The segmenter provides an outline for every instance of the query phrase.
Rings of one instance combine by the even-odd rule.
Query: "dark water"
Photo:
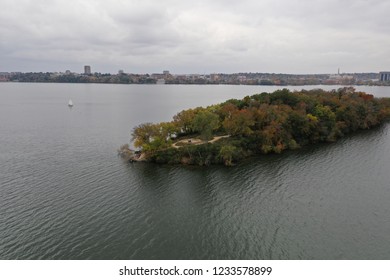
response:
[[[332,144],[321,145],[283,154],[250,159],[232,168],[216,166],[206,168],[144,164],[126,164],[117,157],[116,150],[120,145],[127,142],[132,127],[142,122],[168,120],[181,109],[220,102],[229,98],[239,98],[264,91],[274,91],[275,87],[221,86],[148,86],[44,84],[20,84],[0,83],[0,259],[390,259],[390,124],[354,135]],[[379,96],[390,96],[390,88],[361,88]],[[67,102],[71,97],[75,104],[74,108],[68,109]]]

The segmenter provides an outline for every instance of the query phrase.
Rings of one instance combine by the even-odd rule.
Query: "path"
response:
[[[177,149],[186,145],[181,146],[177,146],[178,143],[183,143],[189,145],[199,145],[207,143],[213,143],[223,138],[227,138],[231,136],[229,135],[224,135],[222,136],[217,136],[213,137],[213,139],[209,141],[204,141],[200,139],[194,138],[193,140],[193,138],[181,140],[173,144],[172,143],[172,147],[176,148]]]

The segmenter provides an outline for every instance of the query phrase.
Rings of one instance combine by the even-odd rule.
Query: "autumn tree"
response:
[[[238,135],[243,136],[248,136],[252,134],[253,132],[251,128],[255,123],[252,113],[248,109],[244,109],[240,110],[236,109],[229,112],[229,113],[225,118],[222,124],[225,131],[229,134],[234,136]]]

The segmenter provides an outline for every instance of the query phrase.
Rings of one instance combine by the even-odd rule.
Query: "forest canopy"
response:
[[[390,98],[376,98],[372,95],[362,92],[358,92],[352,87],[329,91],[319,89],[307,91],[305,90],[292,92],[287,89],[278,90],[272,93],[265,93],[257,94],[240,99],[231,99],[219,104],[213,105],[205,108],[201,107],[181,111],[173,117],[172,122],[152,123],[140,124],[133,129],[131,137],[134,146],[141,151],[132,159],[137,159],[141,153],[143,159],[161,163],[178,163],[204,165],[220,163],[230,165],[241,159],[254,154],[280,153],[284,150],[291,149],[296,149],[304,145],[321,142],[332,142],[347,134],[359,130],[368,129],[377,126],[390,118]]]

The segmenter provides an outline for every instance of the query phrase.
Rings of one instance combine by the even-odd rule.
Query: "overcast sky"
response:
[[[172,73],[208,73],[265,72],[302,74],[319,73],[335,73],[339,67],[342,72],[377,72],[390,69],[390,1],[382,0],[198,0],[109,0],[0,0],[0,71],[83,71],[83,65],[91,65],[93,72],[114,73],[121,69],[129,73],[152,73],[168,70]]]

